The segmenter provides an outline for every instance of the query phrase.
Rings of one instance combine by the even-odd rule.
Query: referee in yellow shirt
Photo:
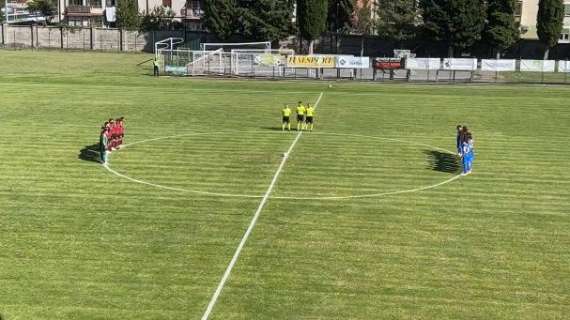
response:
[[[314,123],[315,109],[311,104],[307,104],[306,111],[306,128],[308,128],[311,132],[313,129]]]
[[[296,108],[297,120],[297,131],[304,129],[305,129],[306,124],[305,123],[305,117],[306,109],[302,102],[300,101],[299,100],[298,105]]]
[[[283,130],[284,132],[286,125],[289,131],[291,130],[290,117],[292,111],[288,105],[285,105],[283,109],[281,110],[282,116],[282,132]]]

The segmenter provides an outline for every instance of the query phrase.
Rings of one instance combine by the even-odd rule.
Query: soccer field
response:
[[[1,320],[56,319],[200,319],[207,314],[212,319],[567,319],[570,312],[570,167],[569,162],[570,86],[455,86],[338,82],[329,87],[327,82],[153,78],[150,64],[136,65],[152,56],[127,54],[0,51],[0,316]],[[126,116],[126,148],[112,153],[108,170],[95,161],[93,149],[104,119]],[[314,132],[281,132],[280,109],[284,103],[294,104],[300,100],[318,104]],[[455,124],[467,124],[474,134],[476,153],[473,175],[459,177],[460,165],[455,156]],[[241,250],[226,281],[220,283],[239,245]]]

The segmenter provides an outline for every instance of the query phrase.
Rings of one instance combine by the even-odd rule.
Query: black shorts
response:
[[[307,116],[306,118],[306,122],[310,124],[314,124],[313,123],[314,120],[312,116]]]
[[[282,121],[284,123],[289,123],[290,121],[290,117],[288,116],[283,116]]]
[[[304,122],[305,120],[305,119],[304,115],[297,115],[297,121],[300,122]]]

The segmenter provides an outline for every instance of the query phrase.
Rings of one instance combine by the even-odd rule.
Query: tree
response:
[[[4,11],[1,11],[6,9],[6,1],[8,0],[0,0],[0,7],[2,10],[0,10],[0,23],[4,23],[4,21],[6,18]]]
[[[240,30],[246,37],[254,40],[267,41],[277,41],[287,36],[293,32],[293,28],[292,21],[294,4],[293,0],[237,0],[237,20],[239,23]]]
[[[34,0],[32,1],[27,3],[27,7],[28,11],[40,13],[47,20],[45,21],[49,23],[53,15],[56,14],[56,6],[55,1],[51,0]]]
[[[117,4],[116,14],[117,20],[117,27],[124,29],[138,29],[140,24],[140,18],[138,12],[138,6],[136,0],[119,0]]]
[[[376,25],[379,36],[384,39],[396,42],[398,46],[401,46],[403,41],[414,38],[416,34],[416,27],[418,16],[417,0],[379,0],[379,6],[378,4]]]
[[[331,33],[331,44],[333,40],[333,34],[336,35],[336,52],[338,53],[340,49],[342,37],[341,35],[344,34],[349,33],[352,28],[353,16],[356,4],[356,0],[329,0],[327,22],[327,28]]]
[[[168,30],[172,28],[175,15],[172,9],[164,6],[156,7],[150,12],[146,12],[141,19],[141,24],[140,28],[144,31],[161,30]]]
[[[208,0],[204,2],[204,24],[209,31],[214,33],[221,39],[227,39],[236,32],[238,23],[237,22],[237,6],[235,0]]]
[[[435,41],[440,41],[446,44],[448,48],[448,53],[450,57],[454,56],[455,51],[460,51],[470,47],[477,41],[481,39],[483,29],[486,17],[486,8],[484,0],[420,0],[420,7],[422,11],[426,35]]]
[[[540,0],[537,17],[537,31],[539,39],[545,45],[544,60],[548,59],[550,48],[554,47],[558,42],[563,27],[564,11],[562,0]]]
[[[372,8],[370,0],[361,0],[359,6],[355,12],[355,16],[353,20],[353,31],[356,33],[361,35],[361,46],[360,55],[362,56],[364,55],[364,51],[365,37],[370,34],[371,31],[374,27],[374,21],[372,18]]]
[[[314,41],[325,31],[326,27],[327,14],[328,4],[328,0],[297,0],[297,25],[301,35],[301,38],[309,41],[309,54],[313,54]]]
[[[503,51],[515,43],[519,37],[519,30],[516,25],[514,17],[515,5],[515,0],[488,0],[487,17],[487,22],[485,27],[484,36],[486,41],[495,51],[497,59],[499,59]]]
[[[328,30],[335,33],[342,33],[346,31],[350,30],[353,18],[353,15],[355,7],[355,0],[328,0],[328,11],[327,20]]]

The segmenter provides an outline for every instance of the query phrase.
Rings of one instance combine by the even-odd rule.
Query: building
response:
[[[71,26],[90,27],[116,27],[116,2],[122,0],[58,0],[58,15],[55,19]],[[203,0],[137,0],[138,10],[141,15],[151,11],[157,7],[164,6],[172,9],[176,20],[185,23],[189,30],[202,30]]]
[[[538,38],[536,26],[539,0],[516,0],[515,15],[517,20],[520,24],[521,38],[524,39],[534,40]],[[570,0],[564,0],[564,12],[565,14],[563,31],[561,32],[559,43],[570,43]]]

